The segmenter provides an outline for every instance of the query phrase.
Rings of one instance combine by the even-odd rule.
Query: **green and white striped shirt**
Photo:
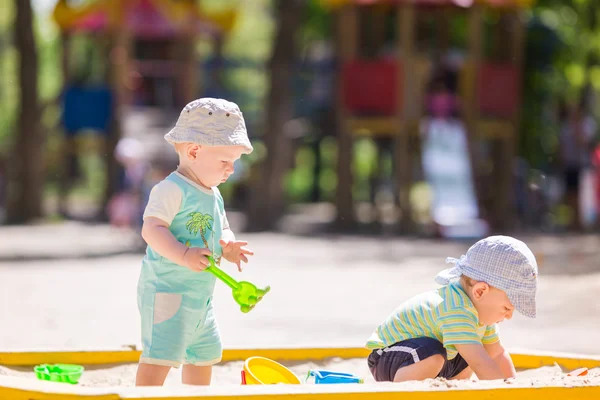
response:
[[[404,340],[422,337],[434,338],[440,341],[447,350],[447,356],[449,360],[455,358],[457,351],[454,345],[461,344],[492,344],[499,341],[498,330],[496,324],[488,326],[478,324],[478,314],[473,304],[458,282],[454,282],[447,286],[415,296],[402,304],[378,327],[367,342],[366,347],[370,349],[377,349],[387,347]]]

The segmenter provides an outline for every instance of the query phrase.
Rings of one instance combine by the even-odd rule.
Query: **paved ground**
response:
[[[361,346],[378,323],[403,299],[434,286],[433,278],[438,270],[445,268],[445,256],[459,256],[468,248],[466,244],[417,240],[356,237],[330,237],[308,238],[271,234],[244,235],[251,243],[256,255],[243,274],[234,273],[234,265],[223,265],[237,277],[243,277],[258,284],[271,284],[272,290],[259,306],[249,314],[239,313],[224,284],[216,287],[216,307],[226,347],[273,346]],[[129,254],[134,238],[106,227],[88,227],[72,224],[50,227],[0,228],[0,282],[1,348],[90,348],[139,344],[139,319],[136,307],[136,287],[141,254]],[[541,258],[538,319],[532,321],[520,316],[501,325],[503,341],[510,347],[577,352],[600,355],[600,302],[597,295],[600,290],[600,265],[597,261],[599,238],[590,236],[574,238],[534,238],[531,247]]]

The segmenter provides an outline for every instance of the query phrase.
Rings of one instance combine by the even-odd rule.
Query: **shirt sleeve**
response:
[[[477,317],[471,312],[466,309],[456,308],[441,315],[438,321],[438,327],[441,334],[444,347],[452,345],[473,344],[483,344],[477,332],[477,325],[478,327]]]
[[[493,344],[499,341],[499,330],[497,324],[487,326],[486,330],[482,339],[482,343],[486,345],[489,344]]]
[[[143,218],[154,217],[163,221],[170,225],[179,211],[182,200],[182,191],[176,183],[165,179],[154,186],[150,193],[148,202],[144,211]]]

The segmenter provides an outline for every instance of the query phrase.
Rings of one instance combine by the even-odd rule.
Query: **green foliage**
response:
[[[558,142],[557,105],[562,102],[573,105],[580,101],[584,89],[588,85],[596,91],[600,90],[600,27],[598,23],[600,12],[594,0],[538,0],[535,6],[528,14],[528,30],[524,76],[524,102],[522,111],[520,151],[533,166],[544,167],[555,163]],[[598,110],[588,110],[596,114]]]
[[[332,14],[324,8],[320,0],[307,0],[308,2],[304,23],[301,32],[302,38],[304,42],[308,42],[316,40],[321,40],[330,38],[333,30],[333,21]]]
[[[526,61],[523,76],[524,99],[521,115],[520,153],[535,167],[544,167],[553,163],[557,147],[556,104],[563,99],[571,103],[577,102],[587,84],[596,91],[600,91],[600,8],[597,0],[537,0],[534,8],[526,12],[527,34]],[[198,0],[208,9],[225,9],[235,5],[240,11],[240,17],[234,31],[228,36],[224,51],[226,58],[249,60],[259,66],[264,64],[270,55],[274,30],[272,0]],[[13,134],[19,96],[17,73],[17,56],[12,42],[14,13],[12,1],[4,1],[0,15],[0,156],[10,151],[9,138]],[[60,46],[57,29],[47,15],[38,15],[35,28],[39,59],[39,85],[41,102],[46,105],[58,96],[62,84],[60,60]],[[267,91],[268,79],[265,68],[250,66],[230,70],[225,77],[225,85],[245,94],[240,104],[248,120],[260,122],[262,118],[264,97]],[[332,39],[334,21],[330,12],[323,8],[319,0],[307,0],[308,4],[303,26],[299,33],[301,41],[301,57],[313,42]],[[296,156],[295,168],[285,180],[291,200],[306,200],[313,181],[312,170],[315,156],[304,147]],[[321,144],[323,171],[317,182],[326,199],[332,200],[337,182],[335,165],[336,145],[333,138],[328,138]],[[372,143],[363,140],[355,149],[357,198],[365,199],[369,194],[362,189],[377,160]],[[74,45],[74,57],[90,60],[88,72],[93,79],[100,79],[103,75],[101,54],[94,49],[94,42],[81,37]],[[458,13],[450,19],[450,46],[464,47],[467,40],[467,22],[465,13]],[[61,110],[56,106],[45,107],[42,123],[49,134],[49,152],[57,151],[58,133],[52,132]],[[393,36],[395,18],[390,18],[389,35]],[[93,159],[94,167],[89,167],[99,173],[98,160]],[[203,52],[209,53],[211,49],[200,47]],[[498,16],[490,15],[489,22]]]
[[[11,136],[15,130],[16,114],[20,95],[18,84],[18,55],[15,50],[13,41],[14,21],[14,6],[12,1],[4,0],[0,17],[0,153],[5,155],[11,148]],[[42,104],[51,101],[58,95],[62,81],[60,77],[60,48],[56,28],[44,17],[38,16],[35,21],[34,31],[38,50],[39,78],[39,86],[40,100]],[[54,123],[53,118],[43,118],[42,123]]]
[[[12,1],[5,1],[3,5],[3,12],[0,13],[0,156],[5,156],[9,150],[10,138],[14,128],[16,109],[18,98],[18,83],[16,77],[16,69],[17,55],[12,44],[13,31],[14,7]]]

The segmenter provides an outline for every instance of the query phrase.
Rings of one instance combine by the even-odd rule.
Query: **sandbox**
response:
[[[528,399],[542,397],[549,399],[600,399],[600,357],[570,354],[515,351],[511,353],[518,372],[517,378],[509,381],[461,381],[431,380],[398,384],[375,383],[370,375],[365,362],[368,351],[361,348],[231,349],[224,352],[223,362],[214,368],[212,386],[201,388],[180,385],[180,370],[171,370],[164,388],[134,388],[135,364],[140,354],[134,347],[118,350],[41,352],[23,351],[0,352],[0,399],[73,399],[82,398],[109,399],[186,399],[195,398],[224,400],[229,398],[276,399],[286,398],[293,394],[295,399],[389,399],[393,398],[426,399]],[[298,385],[269,385],[251,386],[241,385],[241,372],[244,360],[253,356],[261,356],[276,360],[291,370],[303,382],[309,370],[331,370],[355,374],[364,378],[364,384],[348,384],[316,385],[309,382]],[[85,365],[85,371],[77,385],[39,381],[33,372],[33,366],[41,363],[65,363]],[[565,373],[586,366],[589,370],[587,376],[571,377]]]

